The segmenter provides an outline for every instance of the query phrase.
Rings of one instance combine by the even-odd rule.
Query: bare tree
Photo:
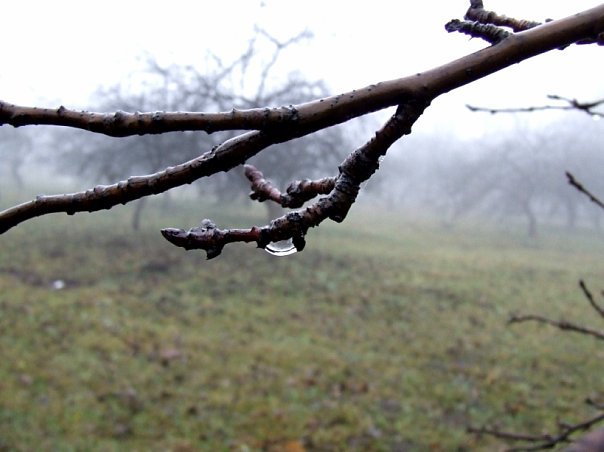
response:
[[[604,44],[604,4],[566,18],[542,24],[509,18],[484,9],[481,0],[472,0],[464,21],[454,20],[445,25],[448,32],[458,32],[486,40],[492,45],[482,50],[423,73],[379,83],[346,93],[302,103],[291,102],[279,107],[267,106],[208,113],[182,111],[141,113],[137,112],[93,113],[70,110],[62,106],[56,109],[32,108],[0,102],[0,123],[18,126],[41,124],[68,126],[117,137],[164,133],[176,131],[204,131],[210,134],[219,131],[248,131],[225,141],[197,157],[146,176],[134,176],[111,185],[100,185],[83,192],[66,195],[43,196],[0,212],[0,232],[5,231],[31,218],[55,212],[73,213],[106,209],[170,189],[222,171],[229,171],[262,152],[271,153],[270,146],[299,138],[381,109],[396,106],[396,111],[371,139],[350,153],[331,178],[329,193],[303,209],[291,212],[262,227],[220,230],[209,220],[190,230],[170,228],[162,230],[164,237],[178,247],[205,249],[209,258],[219,255],[225,245],[232,242],[255,242],[261,249],[274,242],[292,238],[297,250],[303,249],[308,230],[328,218],[337,222],[343,221],[357,197],[361,183],[369,179],[379,167],[380,159],[397,140],[411,132],[411,128],[434,99],[448,92],[494,73],[504,68],[540,54],[575,44]],[[309,201],[325,191],[326,181],[316,184],[295,181],[287,191],[293,194],[297,204],[300,200]],[[283,208],[290,205],[290,197],[278,197]],[[253,181],[262,174],[251,171]]]
[[[455,150],[448,156],[443,152],[438,161],[432,164],[434,175],[431,179],[433,205],[439,205],[448,226],[464,216],[475,214],[494,219],[499,223],[520,218],[526,225],[527,235],[531,238],[537,238],[540,223],[564,223],[568,230],[573,230],[582,219],[592,220],[594,211],[575,190],[569,190],[564,176],[566,172],[578,175],[592,189],[598,191],[603,188],[599,170],[604,162],[600,137],[601,128],[599,123],[576,117],[577,121],[568,120],[558,121],[533,130],[517,126],[512,133],[484,137],[466,142],[464,150]]]
[[[250,108],[255,105],[279,105],[285,102],[301,103],[328,94],[323,82],[306,80],[298,73],[290,73],[283,79],[269,84],[274,66],[283,52],[300,41],[312,37],[308,32],[303,32],[284,42],[278,41],[265,31],[257,29],[242,55],[232,61],[226,63],[216,55],[207,54],[203,73],[196,66],[162,65],[151,56],[146,59],[146,70],[137,76],[142,82],[116,85],[97,91],[94,103],[99,110],[148,110],[159,107],[167,111],[198,111],[225,110],[229,108]],[[60,170],[75,169],[77,174],[105,183],[134,174],[152,174],[166,167],[196,158],[200,149],[210,149],[235,136],[236,131],[226,131],[214,134],[187,132],[156,135],[130,136],[119,139],[98,134],[94,136],[65,128],[55,135],[56,147],[63,149],[57,163]],[[254,164],[266,169],[270,179],[279,185],[284,185],[298,174],[314,177],[334,167],[345,155],[348,141],[341,128],[329,128],[287,144],[277,144],[274,152],[260,153],[249,161]],[[233,171],[213,177],[212,184],[203,185],[204,191],[210,189],[220,201],[230,200],[245,193],[245,181],[240,172]],[[139,226],[145,197],[136,202],[132,224],[136,231]],[[266,56],[258,48],[259,39],[266,40],[273,48]],[[270,209],[275,203],[266,203],[269,214],[276,212]],[[282,158],[286,152],[296,158]],[[135,92],[129,85],[135,85]]]
[[[567,166],[564,170],[568,183],[598,206],[604,209],[604,203],[578,180],[574,174],[575,170],[571,170],[569,166],[576,168],[580,165],[579,171],[586,177],[590,178],[590,186],[595,185],[597,190],[603,188],[600,172],[593,169],[601,167],[593,160],[602,160],[602,154],[600,150],[596,153],[588,152],[588,158],[585,154],[586,142],[577,143],[578,139],[584,138],[586,134],[582,133],[579,137],[574,134],[567,134],[563,152],[564,156],[562,166]],[[468,110],[476,112],[487,112],[491,114],[508,113],[530,113],[554,110],[583,112],[593,119],[598,121],[604,117],[601,107],[604,103],[604,99],[581,101],[557,95],[547,95],[549,99],[560,103],[537,106],[502,108],[488,108],[479,106],[467,105]],[[572,227],[576,218],[576,205],[570,201],[567,190],[560,196],[567,211],[568,226]],[[552,151],[560,142],[555,144],[549,143],[547,148]],[[572,143],[568,141],[568,136],[572,136]],[[591,143],[587,147],[594,147]],[[572,153],[568,150],[572,147]]]
[[[17,188],[23,188],[24,184],[23,178],[21,170],[30,154],[32,150],[33,143],[31,134],[27,133],[19,133],[15,130],[3,128],[0,134],[0,151],[2,158],[0,167],[8,174]]]
[[[468,432],[488,435],[517,444],[508,451],[529,451],[551,449],[560,445],[571,443],[566,452],[587,452],[604,450],[604,427],[576,439],[575,435],[589,430],[604,421],[604,404],[588,396],[584,402],[597,412],[591,417],[575,423],[558,421],[556,433],[531,434],[503,431],[496,427],[483,426],[479,427],[469,426]],[[509,108],[497,109],[469,106],[470,110],[488,112],[492,114],[501,113],[529,113],[546,110],[573,110],[585,113],[597,120],[604,115],[597,109],[604,101],[580,102],[575,99],[569,99],[551,95],[549,99],[565,101],[567,105],[549,105],[537,107]],[[567,320],[556,320],[540,314],[511,314],[509,324],[533,322],[557,328],[562,331],[590,337],[599,341],[604,340],[604,331]],[[574,143],[562,143],[562,153],[564,157],[553,173],[559,174],[562,167],[578,161],[583,164],[582,173],[592,176],[588,170],[594,167],[592,158],[586,159],[584,153],[585,147]],[[579,193],[599,208],[604,209],[604,203],[600,197],[587,188],[567,169],[565,173],[568,183]],[[582,293],[599,320],[604,319],[604,307],[582,279],[578,283]],[[566,193],[562,196],[568,214],[569,225],[573,225],[576,217],[576,207]],[[545,147],[550,151],[560,150],[550,143]],[[566,152],[571,145],[575,148],[572,157]],[[593,182],[600,179],[600,173],[596,172]],[[599,190],[603,185],[595,184]],[[595,215],[601,215],[601,209]],[[600,294],[604,299],[604,290]],[[556,176],[550,175],[550,179]]]

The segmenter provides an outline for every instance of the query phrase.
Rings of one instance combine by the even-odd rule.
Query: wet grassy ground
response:
[[[191,205],[186,212],[150,206],[143,231],[134,234],[129,228],[126,208],[94,215],[58,216],[35,220],[0,237],[0,450],[387,450],[498,450],[502,443],[465,434],[466,425],[495,424],[506,430],[541,432],[554,429],[557,417],[572,422],[592,413],[581,403],[586,396],[604,396],[604,346],[588,338],[532,324],[506,326],[509,313],[536,313],[601,327],[576,285],[580,277],[596,292],[604,287],[603,236],[566,236],[554,231],[545,232],[537,243],[528,243],[520,233],[467,226],[449,232],[430,222],[376,213],[364,217],[357,209],[344,225],[328,225],[310,233],[305,251],[278,259],[248,245],[227,247],[221,257],[207,262],[202,254],[174,248],[159,236],[161,226],[190,227],[206,212],[221,226],[234,220],[241,212],[203,211]]]

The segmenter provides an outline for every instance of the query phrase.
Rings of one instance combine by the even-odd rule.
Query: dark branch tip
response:
[[[216,247],[212,247],[205,250],[206,252],[206,259],[209,260],[214,258],[220,255],[222,251],[223,247],[221,246],[214,246]]]

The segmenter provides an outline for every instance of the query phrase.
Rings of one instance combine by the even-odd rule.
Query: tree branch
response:
[[[470,0],[471,5],[464,18],[470,21],[474,21],[483,24],[492,26],[496,28],[503,27],[511,28],[513,32],[518,32],[525,31],[529,29],[537,27],[543,24],[542,22],[518,19],[513,18],[498,14],[492,11],[485,10],[483,4],[482,0]],[[573,43],[581,45],[591,44],[604,45],[604,33],[600,33],[596,32],[590,37],[579,40]],[[553,19],[546,19],[545,22],[551,22]],[[565,47],[564,45],[561,49]]]
[[[552,434],[547,433],[540,435],[518,434],[510,432],[501,431],[497,429],[482,427],[478,428],[470,427],[466,430],[471,433],[480,434],[486,434],[501,439],[515,441],[522,441],[535,444],[528,446],[515,447],[508,449],[509,452],[514,451],[533,451],[537,450],[550,449],[559,444],[570,442],[570,436],[578,432],[585,431],[604,420],[604,413],[601,413],[591,418],[576,424],[558,423],[558,433]]]
[[[502,41],[511,35],[511,33],[494,25],[468,21],[462,21],[455,19],[447,23],[445,26],[446,31],[451,32],[459,32],[476,38],[480,38],[494,45]]]
[[[275,138],[260,132],[249,132],[226,141],[211,151],[197,158],[184,163],[147,176],[135,176],[111,185],[100,185],[86,191],[63,195],[39,196],[32,200],[0,212],[0,233],[34,217],[57,212],[64,212],[70,215],[85,211],[91,212],[111,208],[118,204],[124,204],[149,195],[161,193],[175,187],[191,183],[200,178],[222,171],[226,171],[242,163],[269,145],[275,143]]]
[[[8,124],[17,127],[29,125],[46,125],[63,126],[81,129],[114,137],[123,137],[136,135],[157,134],[179,131],[204,131],[208,133],[231,130],[259,130],[294,122],[299,119],[297,110],[292,105],[274,108],[261,108],[246,110],[233,109],[228,112],[207,113],[203,112],[132,112],[119,111],[111,113],[103,113],[71,110],[61,106],[55,109],[21,106],[0,101],[0,125]]]
[[[342,222],[356,196],[360,181],[365,180],[377,169],[377,158],[417,120],[414,112],[422,111],[436,97],[531,57],[594,36],[604,31],[604,4],[592,9],[509,36],[497,44],[428,71],[394,80],[379,83],[338,95],[296,105],[214,113],[173,112],[133,113],[97,113],[79,112],[60,107],[56,109],[39,109],[0,102],[0,123],[16,126],[43,124],[72,127],[113,136],[124,136],[190,130],[199,130],[211,133],[220,130],[252,130],[222,143],[211,151],[182,164],[145,176],[139,176],[107,186],[98,186],[83,192],[64,195],[44,196],[0,212],[0,234],[28,219],[53,212],[73,213],[105,209],[185,184],[221,171],[228,171],[273,144],[291,140],[378,110],[397,105],[397,112],[375,138],[357,150],[343,163],[330,195],[297,214],[302,220],[277,219],[260,230],[266,231],[257,242],[262,247],[265,242],[303,236],[309,228],[317,225],[326,218]],[[163,233],[173,238],[183,235]],[[236,234],[228,237],[249,237]]]
[[[530,21],[526,20],[520,20],[508,17],[504,15],[500,15],[492,11],[485,10],[482,1],[471,1],[471,5],[467,12],[466,11],[465,19],[475,21],[484,24],[500,27],[502,26],[511,28],[515,32],[524,31],[538,26],[542,24],[541,22]]]
[[[558,434],[552,434],[547,433],[539,435],[519,434],[512,432],[505,432],[495,428],[483,427],[479,428],[469,427],[468,431],[473,433],[490,435],[494,437],[507,440],[528,442],[533,444],[529,446],[515,447],[507,450],[512,451],[527,451],[548,449],[565,442],[570,442],[570,436],[579,431],[586,431],[596,424],[604,420],[604,412],[589,419],[575,424],[558,422]],[[604,333],[563,321],[555,321],[536,315],[517,316],[513,314],[508,323],[518,323],[528,321],[535,321],[539,323],[549,324],[562,330],[577,332],[581,334],[588,335],[604,341]],[[595,436],[582,438],[577,444],[582,446],[571,450],[581,451],[588,450],[601,450],[603,437],[602,432],[594,432]],[[596,303],[594,297],[581,279],[579,285],[586,298],[599,315],[604,318],[604,309]],[[603,410],[603,405],[587,397],[585,403],[599,410]],[[591,448],[580,448],[588,444],[592,444]],[[597,440],[598,448],[594,445]]]
[[[595,408],[599,410],[603,410],[604,412],[604,403],[597,402],[591,398],[587,398],[585,401],[586,404]]]
[[[583,293],[590,304],[597,313],[603,318],[604,318],[604,307],[598,305],[594,298],[592,294],[587,287],[583,280],[579,280],[579,285]]]
[[[599,33],[604,29],[604,4],[563,19],[557,20],[509,37],[504,45],[488,48],[426,72],[373,85],[361,89],[298,105],[273,108],[259,108],[216,113],[168,112],[129,113],[120,111],[113,113],[96,113],[70,110],[64,107],[49,109],[19,106],[0,101],[0,125],[7,124],[17,127],[28,125],[51,125],[73,127],[117,137],[191,130],[202,130],[210,133],[221,130],[263,130],[295,124],[303,127],[315,121],[318,115],[322,117],[326,127],[375,111],[400,104],[410,91],[424,94],[429,100],[456,88],[460,87],[526,59]]]
[[[296,250],[301,251],[305,245],[305,236],[309,228],[317,226],[327,218],[337,222],[342,222],[356,199],[361,183],[369,179],[379,166],[379,158],[385,154],[390,146],[402,136],[411,132],[411,128],[427,106],[425,102],[419,101],[415,102],[411,101],[400,106],[392,117],[375,135],[372,139],[349,155],[340,166],[340,172],[329,195],[302,210],[291,212],[274,220],[268,225],[260,228],[255,227],[245,230],[221,230],[216,228],[210,220],[203,220],[201,226],[186,231],[182,229],[168,228],[161,231],[164,237],[173,244],[188,249],[205,249],[208,259],[218,256],[225,244],[237,241],[249,242],[256,241],[258,248],[265,248],[272,242],[276,242],[292,238]]]
[[[553,100],[560,100],[566,102],[568,105],[551,105],[535,106],[515,108],[489,108],[467,105],[466,106],[470,111],[479,112],[487,112],[492,114],[501,113],[529,113],[538,111],[553,110],[578,110],[586,113],[593,117],[604,117],[603,113],[593,110],[604,103],[604,99],[590,102],[581,102],[576,99],[569,99],[556,95],[548,95],[547,97]]]
[[[556,321],[537,315],[512,315],[508,322],[510,324],[530,321],[534,321],[539,323],[548,324],[561,330],[577,332],[586,335],[588,335],[600,340],[604,340],[604,332],[594,330],[569,322],[561,320],[562,321]]]
[[[584,194],[593,202],[600,207],[604,209],[604,203],[597,197],[589,191],[578,181],[576,179],[570,172],[565,172],[568,179],[569,184],[576,188],[580,192]]]
[[[508,322],[509,324],[530,321],[546,324],[556,327],[562,330],[571,331],[591,336],[604,341],[604,333],[569,322],[565,321],[556,321],[537,315],[522,315],[520,316],[512,314]],[[596,312],[604,319],[604,308],[598,305],[593,296],[587,287],[583,280],[579,280],[579,285],[585,297]]]
[[[265,179],[262,173],[252,165],[246,164],[244,167],[244,174],[250,180],[252,192],[250,194],[250,198],[262,202],[266,200],[271,200],[283,207],[296,208],[300,207],[306,202],[321,194],[329,194],[335,186],[336,180],[335,176],[313,181],[307,179],[292,182],[288,187],[285,194],[281,193],[271,182]]]

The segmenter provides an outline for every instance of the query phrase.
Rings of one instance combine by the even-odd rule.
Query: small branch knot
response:
[[[459,32],[476,38],[480,38],[494,45],[502,41],[512,34],[511,33],[501,28],[494,25],[468,21],[461,21],[457,19],[453,19],[445,25],[446,32]]]

